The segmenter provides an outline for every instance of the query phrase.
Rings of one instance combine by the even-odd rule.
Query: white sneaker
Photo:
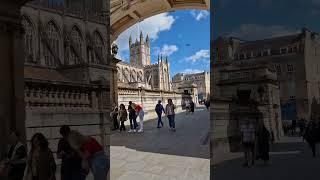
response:
[[[133,131],[135,134],[136,130],[136,129],[134,129]]]
[[[131,129],[127,132],[129,133],[133,132]]]
[[[140,129],[139,131],[138,129],[138,132],[142,132],[144,131]]]

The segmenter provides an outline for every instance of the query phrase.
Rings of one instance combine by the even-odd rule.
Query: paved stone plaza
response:
[[[183,113],[176,114],[176,127],[177,131],[175,133],[168,130],[168,120],[164,117],[164,127],[160,129],[156,128],[158,122],[154,119],[144,122],[144,128],[145,132],[142,135],[137,133],[133,134],[125,132],[114,132],[111,136],[111,180],[151,180],[162,179],[171,180],[169,179],[200,180],[209,179],[210,173],[209,146],[209,138],[208,134],[210,121],[209,120],[209,112],[200,107],[193,115],[187,115]]]
[[[320,173],[319,169],[320,165],[320,157],[314,158],[311,157],[311,151],[305,142],[302,142],[302,138],[292,137],[285,137],[280,143],[272,145],[271,150],[271,162],[269,166],[264,166],[262,161],[257,161],[255,166],[250,168],[246,168],[242,167],[243,160],[242,153],[238,153],[228,154],[220,152],[217,152],[217,157],[220,156],[220,158],[216,158],[217,163],[214,168],[211,169],[211,172],[214,173],[213,180],[233,180],[235,179],[240,180],[244,179],[245,180],[284,180],[288,179],[293,180],[316,180],[320,179]],[[228,155],[229,160],[224,159],[223,162],[221,158],[223,155],[225,159]],[[320,155],[319,150],[320,146],[318,146],[318,155]]]

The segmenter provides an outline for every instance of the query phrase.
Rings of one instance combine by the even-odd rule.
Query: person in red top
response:
[[[105,153],[103,148],[94,138],[82,135],[82,134],[76,131],[71,131],[69,135],[68,140],[72,148],[76,150],[82,159],[82,167],[88,171],[91,169],[92,173],[94,177],[94,180],[106,180],[109,169],[109,161]]]
[[[136,104],[131,101],[129,101],[129,105],[134,109],[135,109],[137,117],[138,115],[140,120],[139,122],[140,124],[140,128],[138,132],[143,132],[143,123],[144,115],[144,111],[141,105]]]

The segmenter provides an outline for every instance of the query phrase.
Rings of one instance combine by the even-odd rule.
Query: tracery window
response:
[[[36,62],[35,53],[34,51],[35,47],[35,32],[34,28],[32,24],[29,20],[25,18],[22,23],[25,30],[24,42],[25,46],[25,62]]]
[[[81,54],[83,47],[83,40],[80,31],[77,27],[73,27],[71,34],[71,38],[74,46],[73,48],[74,48],[71,52],[71,56],[69,62],[70,60],[69,64],[79,64],[82,54]]]
[[[102,59],[104,45],[103,40],[101,36],[98,32],[95,32],[94,35],[94,45],[96,50],[95,53],[95,63],[103,62],[101,61],[103,60],[99,58],[99,55]]]
[[[52,54],[53,52],[55,55],[55,56],[59,57],[60,52],[59,47],[60,49],[60,39],[58,30],[56,26],[53,22],[49,22],[48,24],[47,31],[47,36],[52,53],[49,50],[47,46],[45,46],[44,50],[45,64],[49,66],[54,66],[56,65],[54,57]]]

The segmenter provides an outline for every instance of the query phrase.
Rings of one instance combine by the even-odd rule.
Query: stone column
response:
[[[1,1],[0,12],[0,55],[1,59],[0,64],[0,85],[1,83],[0,93],[0,159],[3,154],[5,149],[7,139],[11,129],[16,129],[20,131],[23,137],[25,137],[24,96],[24,83],[23,66],[24,68],[23,35],[22,26],[20,16],[20,9],[23,4],[21,1],[15,0],[5,0]]]

